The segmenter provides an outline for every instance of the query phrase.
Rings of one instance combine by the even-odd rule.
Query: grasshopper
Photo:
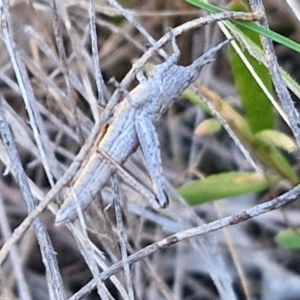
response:
[[[116,105],[111,123],[106,125],[102,130],[72,182],[72,186],[65,195],[63,203],[56,217],[56,225],[64,224],[75,219],[77,215],[77,204],[82,210],[88,206],[107,181],[116,171],[115,165],[122,165],[131,154],[140,146],[146,163],[153,186],[153,192],[156,200],[150,202],[159,207],[167,207],[169,201],[165,190],[158,138],[155,129],[154,124],[167,110],[186,88],[197,79],[202,66],[211,61],[215,53],[222,47],[227,44],[229,40],[222,42],[198,58],[190,65],[186,67],[176,65],[181,54],[173,36],[172,41],[173,53],[167,61],[155,67],[149,78],[139,76],[140,84],[124,97],[122,101]]]

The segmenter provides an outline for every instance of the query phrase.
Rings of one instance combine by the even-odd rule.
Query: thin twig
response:
[[[289,93],[286,85],[281,75],[280,69],[274,49],[274,47],[271,40],[265,36],[261,36],[261,39],[269,70],[278,96],[289,120],[290,126],[296,140],[299,150],[300,148],[300,123],[299,114],[295,107],[294,103]],[[263,3],[259,0],[250,0],[249,2],[253,12],[264,12],[264,8]],[[266,17],[265,17],[260,20],[260,24],[268,29],[268,23]]]
[[[196,85],[197,89],[193,89],[194,91],[201,99],[207,106],[212,114],[213,115],[217,118],[229,135],[230,137],[243,155],[248,163],[252,166],[257,173],[262,173],[262,168],[257,164],[255,160],[252,156],[250,152],[241,141],[237,135],[231,127],[227,121],[218,110],[216,106],[215,105],[214,101],[210,101],[201,93],[201,89],[206,90],[205,86],[202,89],[200,85]]]
[[[2,103],[2,96],[0,93],[0,127],[1,135],[9,157],[12,171],[20,187],[21,192],[26,203],[29,211],[30,212],[34,211],[35,207],[35,202],[32,195],[25,172],[23,168],[12,136],[7,122],[5,116]],[[63,287],[62,281],[51,241],[44,225],[40,219],[36,219],[33,223],[40,246],[43,262],[47,271],[46,273],[50,290],[50,294],[55,295],[56,299],[65,299],[66,297]]]
[[[3,246],[0,251],[0,265],[2,264],[7,255],[9,251],[11,246],[17,242],[24,234],[34,221],[49,204],[62,190],[72,179],[78,171],[89,150],[90,150],[99,131],[99,128],[95,126],[92,131],[90,136],[87,140],[85,145],[81,149],[79,153],[74,160],[71,165],[68,169],[55,185],[47,194],[44,198],[34,210],[30,212],[23,222],[15,229],[11,237]]]
[[[113,175],[111,180],[112,184],[113,197],[113,201],[115,209],[116,219],[120,245],[123,265],[124,269],[125,281],[126,286],[129,300],[133,300],[134,298],[133,286],[132,284],[130,268],[128,261],[128,256],[127,251],[126,240],[124,234],[124,226],[122,218],[122,212],[120,202],[120,195],[118,186],[119,184],[116,175]]]
[[[1,10],[1,16],[2,28],[4,36],[4,41],[7,49],[18,81],[29,117],[34,136],[40,153],[42,162],[50,184],[54,184],[52,173],[59,179],[61,172],[53,151],[52,150],[48,136],[46,133],[42,119],[39,112],[36,107],[34,94],[26,70],[22,61],[19,57],[15,49],[15,45],[10,33],[10,29],[8,26],[8,5],[7,0],[0,0]]]
[[[104,106],[107,102],[107,100],[105,94],[105,85],[100,66],[99,52],[97,43],[98,41],[96,29],[96,25],[95,4],[95,0],[90,0],[89,12],[90,24],[90,33],[92,45],[92,54],[94,65],[95,78],[97,87],[98,95],[98,100],[100,104],[100,105]]]
[[[77,203],[77,209],[79,220],[81,227],[81,231],[82,235],[79,237],[78,235],[74,234],[78,247],[88,266],[92,274],[94,279],[96,279],[96,281],[97,291],[100,298],[104,300],[109,300],[109,293],[107,289],[103,283],[99,278],[100,278],[100,274],[95,258],[96,256],[94,252],[92,247],[92,243],[88,237],[86,224],[84,219],[82,211],[79,205],[79,202],[75,193],[73,189],[72,190],[74,198]]]
[[[107,265],[105,261],[106,260],[105,255],[101,252],[97,246],[96,246],[89,240],[91,248],[92,248],[94,258],[97,262],[98,266],[103,270],[107,270],[108,269]],[[79,244],[80,246],[80,250],[81,250],[85,251],[81,245],[85,240],[81,229],[83,229],[76,225],[78,225],[77,221],[74,222],[67,225],[68,228]],[[123,286],[117,278],[117,277],[113,275],[109,278],[110,280],[114,285],[117,291],[119,292],[120,296],[126,300],[128,300],[128,297],[126,291],[123,287]],[[107,290],[105,286],[102,287],[105,288],[106,293],[109,295],[109,291]],[[99,285],[101,280],[99,275],[95,278],[99,278]]]
[[[73,85],[77,90],[79,86],[86,87],[79,90],[83,91],[81,93],[87,95],[84,97],[88,100],[93,117],[96,122],[99,120],[99,111],[98,102],[93,93],[92,83],[90,82],[87,70],[88,68],[88,64],[84,62],[85,50],[84,41],[78,35],[71,24],[68,13],[64,5],[60,6],[60,13],[64,22],[66,28],[68,32],[68,35],[70,38],[73,49],[73,55],[70,55],[70,62],[73,58],[77,64],[77,70],[81,70],[78,72],[79,78],[79,82],[82,82],[84,84],[77,84],[75,83],[72,75],[72,71],[69,72],[68,79]],[[77,114],[78,120],[80,120],[79,115],[79,111],[76,110]]]
[[[31,298],[28,285],[26,281],[22,266],[22,261],[18,250],[16,246],[13,246],[10,251],[9,255],[12,266],[13,272],[14,270],[14,275],[16,279],[16,283],[20,298],[26,300],[30,300]],[[1,232],[4,238],[4,240],[7,240],[11,235],[9,224],[9,221],[7,217],[5,207],[2,198],[0,194],[0,226]]]
[[[247,210],[213,222],[195,227],[179,232],[157,242],[152,244],[133,254],[128,257],[128,262],[131,264],[151,255],[158,251],[169,247],[180,242],[212,232],[216,231],[223,228],[242,223],[260,215],[282,207],[296,200],[300,193],[300,185],[297,185],[296,187],[289,191],[274,199],[258,205]],[[104,272],[101,275],[101,280],[105,280],[113,274],[115,274],[123,268],[123,262],[121,261],[114,264]],[[81,298],[85,294],[85,290],[88,294],[95,286],[95,280],[91,280],[87,285],[83,287],[80,291],[72,296],[69,300],[74,300],[81,299],[76,296],[80,294]]]
[[[146,30],[142,25],[138,23],[136,19],[131,15],[129,11],[125,9],[115,0],[107,0],[110,4],[118,10],[129,22],[130,23],[145,37],[150,44],[151,45],[153,46],[158,42],[153,39],[153,38]],[[168,56],[164,50],[162,49],[158,49],[158,53],[165,59],[169,58],[168,57]]]
[[[67,91],[68,97],[71,103],[75,124],[76,129],[79,139],[82,145],[84,143],[84,139],[82,131],[80,122],[79,121],[77,109],[76,102],[74,98],[72,85],[71,85],[70,81],[69,70],[66,53],[64,48],[62,36],[59,23],[59,18],[57,8],[56,0],[51,0],[51,9],[52,13],[53,25],[56,41],[60,57],[61,57],[63,68],[63,73],[65,80]]]

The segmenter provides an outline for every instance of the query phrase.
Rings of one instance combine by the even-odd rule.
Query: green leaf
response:
[[[252,132],[255,133],[267,129],[273,129],[275,122],[275,116],[273,106],[242,60],[239,55],[231,45],[229,45],[229,50],[232,71],[233,71],[234,78],[245,112],[247,122]],[[272,90],[272,81],[268,70],[265,66],[261,64],[247,52],[244,52],[244,55],[270,93]],[[260,44],[260,39],[258,34],[247,28],[244,28],[237,24],[237,28],[246,36],[259,46]],[[235,3],[230,5],[230,9],[236,11],[249,11],[246,5],[240,3],[234,2]]]
[[[200,92],[205,98],[207,102],[212,104],[215,109],[230,126],[240,140],[247,144],[248,149],[260,159],[264,163],[276,170],[283,178],[287,178],[294,185],[299,184],[299,179],[294,169],[285,157],[272,141],[259,134],[253,134],[249,128],[248,124],[242,116],[237,112],[225,101],[219,97],[216,93],[201,85],[196,85]],[[189,94],[185,93],[185,95],[193,103],[200,106],[201,100],[196,94],[189,92]]]
[[[300,45],[297,43],[271,30],[252,22],[238,21],[229,21],[235,24],[238,24],[246,28],[248,28],[257,33],[265,36],[299,53],[300,53]],[[187,2],[195,6],[214,14],[216,13],[225,12],[225,10],[223,10],[218,7],[208,3],[206,1],[200,0],[184,0]]]
[[[297,151],[298,148],[294,139],[284,133],[274,130],[264,130],[262,131],[257,133],[256,136],[260,138],[261,140],[265,140],[270,142],[274,145],[289,152],[292,152]]]
[[[192,205],[201,204],[209,201],[250,193],[260,192],[267,189],[279,180],[279,176],[270,176],[266,177],[265,175],[249,172],[228,172],[209,176],[205,179],[192,181],[186,184],[179,189],[179,193],[186,199],[188,203]]]
[[[271,141],[267,140],[259,134],[256,134],[253,139],[249,146],[263,161],[274,168],[280,174],[285,178],[287,178],[291,181],[293,185],[299,184],[299,179],[294,169],[290,164],[283,154],[279,150]]]
[[[195,135],[200,136],[202,136],[213,135],[217,133],[222,129],[222,125],[219,120],[218,120],[214,118],[210,118],[203,121],[198,125],[195,131]]]
[[[299,250],[300,248],[300,229],[288,229],[278,234],[275,238],[275,242],[279,245],[286,248],[290,249]]]

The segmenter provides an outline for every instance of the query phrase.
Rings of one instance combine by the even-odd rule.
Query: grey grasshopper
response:
[[[56,217],[56,224],[60,225],[76,219],[77,213],[77,204],[81,209],[85,209],[116,170],[114,164],[122,165],[131,154],[140,146],[146,163],[153,186],[153,192],[156,198],[150,202],[159,207],[166,207],[168,203],[168,197],[165,191],[158,138],[155,129],[154,125],[185,89],[196,80],[203,65],[210,62],[215,53],[229,41],[227,40],[219,44],[194,61],[191,65],[186,67],[175,65],[181,55],[173,37],[172,44],[174,52],[167,61],[155,67],[149,78],[142,79],[139,85],[126,95],[122,101],[116,105],[111,123],[106,126],[98,137],[72,182],[72,187],[68,189],[63,203]],[[109,160],[115,162],[112,164]],[[105,158],[105,154],[109,159]]]

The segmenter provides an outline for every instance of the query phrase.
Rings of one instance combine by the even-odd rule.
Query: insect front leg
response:
[[[135,126],[137,134],[140,144],[153,185],[153,190],[156,197],[157,202],[161,207],[165,207],[168,205],[169,201],[168,197],[165,191],[164,180],[165,180],[163,175],[158,138],[153,124],[146,115],[142,114],[143,115],[136,115],[135,120]]]
[[[171,56],[163,63],[156,68],[155,73],[163,76],[166,72],[167,73],[170,68],[178,62],[180,55],[180,51],[176,42],[176,40],[175,36],[172,32],[172,30],[170,30],[170,35],[173,52]]]

